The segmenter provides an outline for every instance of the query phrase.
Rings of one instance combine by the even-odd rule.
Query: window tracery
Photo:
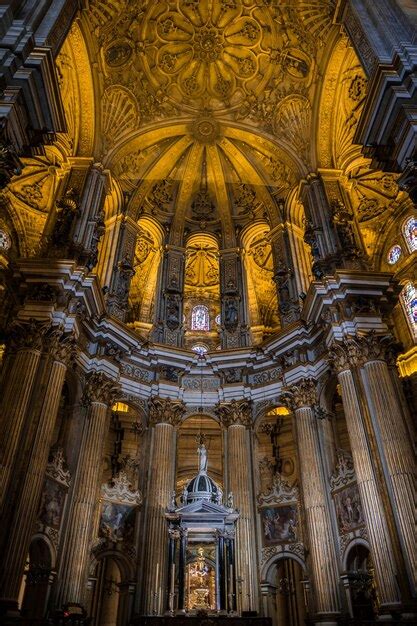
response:
[[[10,235],[4,230],[0,228],[0,250],[2,250],[6,251],[10,249],[12,244]]]
[[[405,222],[403,226],[403,234],[407,244],[409,251],[412,252],[417,250],[417,217],[411,216]]]
[[[210,330],[210,324],[209,311],[207,306],[203,305],[197,305],[193,307],[191,317],[191,330],[196,331],[202,331],[206,332]]]
[[[391,247],[389,251],[387,256],[387,260],[388,264],[393,265],[397,263],[400,258],[402,254],[402,249],[400,248],[402,247],[397,244],[395,244],[395,245]]]
[[[400,295],[402,305],[406,315],[412,333],[415,339],[417,336],[417,288],[413,283],[409,282],[404,287]]]
[[[207,353],[208,351],[208,346],[204,345],[206,344],[198,343],[200,344],[194,344],[191,349],[196,353],[199,355],[203,355]]]

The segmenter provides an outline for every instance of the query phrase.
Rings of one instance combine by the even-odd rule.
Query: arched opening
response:
[[[52,569],[52,556],[50,547],[46,541],[41,537],[34,537],[29,548],[28,562],[25,572],[25,579],[22,585],[21,596],[21,608],[22,616],[32,619],[43,619],[46,614],[50,591],[54,576]]]
[[[352,617],[356,620],[355,623],[362,623],[362,620],[373,620],[375,616],[376,600],[376,592],[374,580],[372,559],[368,547],[362,542],[355,541],[348,550],[345,557],[348,601],[349,606]]]
[[[264,601],[264,609],[266,616],[271,617],[274,626],[304,626],[308,616],[305,573],[303,566],[298,560],[286,555],[277,559],[270,564],[265,581],[261,583]]]
[[[141,217],[137,225],[137,235],[133,263],[134,274],[131,281],[129,295],[129,312],[128,321],[133,324],[135,329],[142,337],[147,338],[155,319],[156,290],[157,288],[160,264],[162,259],[162,250],[163,236],[161,228],[151,218]]]
[[[259,343],[269,335],[278,330],[280,326],[278,311],[278,303],[276,286],[274,282],[274,268],[271,243],[268,238],[269,228],[267,224],[262,223],[255,225],[247,230],[242,238],[242,242],[244,249],[244,263],[246,272],[247,298],[252,339],[254,344]]]
[[[91,595],[90,614],[92,617],[92,626],[123,626],[128,622],[130,613],[131,595],[128,593],[129,589],[129,581],[125,580],[125,576],[122,568],[117,558],[113,555],[107,554],[98,559],[93,575],[90,577]]]
[[[214,349],[219,345],[220,311],[219,255],[217,240],[212,235],[197,233],[188,239],[186,247],[185,272],[184,302],[185,341],[186,347],[191,347],[197,343],[203,342],[209,349]]]
[[[223,443],[221,426],[212,418],[206,415],[196,415],[188,418],[181,425],[178,432],[176,486],[176,491],[179,496],[184,486],[198,471],[197,439],[201,434],[205,436],[205,445],[207,450],[208,464],[208,472],[215,482],[223,488]]]

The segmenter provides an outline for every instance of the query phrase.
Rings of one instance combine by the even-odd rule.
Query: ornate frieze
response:
[[[215,408],[216,415],[217,415],[224,426],[228,428],[229,426],[240,425],[250,428],[252,424],[251,409],[251,401],[246,399],[238,400],[233,399],[231,402],[222,404],[217,404]]]
[[[153,372],[144,369],[134,365],[130,363],[121,363],[121,372],[127,376],[141,382],[147,383],[153,380],[154,376]]]
[[[280,381],[283,377],[283,368],[280,366],[267,370],[265,370],[259,373],[255,374],[251,377],[253,384],[257,385],[261,385],[266,383]]]
[[[120,390],[119,384],[115,381],[111,379],[103,372],[91,372],[86,378],[82,399],[82,405],[87,406],[93,403],[99,403],[111,406],[114,402]]]
[[[189,376],[183,377],[181,385],[184,389],[198,391],[202,390],[205,391],[214,391],[218,389],[220,385],[220,379],[217,377],[206,377]]]
[[[155,396],[149,400],[149,421],[152,426],[163,423],[172,425],[172,426],[177,427],[181,424],[182,418],[185,412],[186,408],[183,402]]]

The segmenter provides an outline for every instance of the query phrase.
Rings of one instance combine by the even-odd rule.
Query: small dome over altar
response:
[[[221,504],[223,494],[221,489],[207,473],[208,460],[207,459],[207,451],[203,443],[201,443],[198,449],[199,461],[199,470],[197,475],[190,480],[184,488],[184,493],[183,497],[184,503],[188,504],[196,501],[205,500]]]

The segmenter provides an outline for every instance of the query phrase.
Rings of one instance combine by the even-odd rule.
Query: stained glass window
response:
[[[404,309],[412,332],[414,337],[417,337],[417,288],[410,282],[406,284],[401,293],[401,298]]]
[[[6,231],[0,229],[0,250],[6,250],[10,249],[11,245],[11,239],[9,235]]]
[[[408,247],[411,253],[417,249],[417,217],[414,216],[407,219],[404,224],[403,229],[403,233]]]
[[[202,305],[197,305],[192,309],[191,326],[192,331],[209,331],[210,329],[209,311],[207,306]]]
[[[396,244],[396,245],[392,246],[388,253],[387,258],[388,264],[392,265],[396,264],[401,256],[402,252],[402,250],[400,246]]]
[[[194,344],[191,349],[195,352],[200,355],[203,355],[207,353],[208,351],[208,347],[204,344]]]

